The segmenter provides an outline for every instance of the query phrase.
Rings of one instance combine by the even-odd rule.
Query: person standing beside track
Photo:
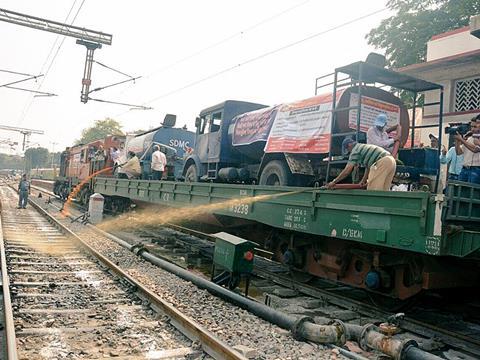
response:
[[[28,196],[30,193],[30,183],[27,179],[27,178],[26,174],[23,174],[18,186],[19,196],[18,210],[19,209],[26,209],[27,202],[28,200]]]
[[[460,173],[458,180],[478,184],[480,184],[480,121],[476,120],[472,125],[471,130],[472,135],[467,140],[461,135],[457,133],[455,136],[455,147],[457,156],[463,154],[464,158],[463,167]]]
[[[164,172],[167,161],[165,154],[160,150],[160,146],[154,144],[153,149],[154,150],[152,154],[151,161],[152,179],[155,180],[161,180]]]
[[[367,184],[367,190],[374,190],[389,191],[396,171],[396,161],[390,153],[381,147],[371,144],[361,144],[350,138],[345,138],[342,143],[342,152],[345,156],[350,153],[347,165],[337,177],[331,182],[327,184],[327,188],[333,189],[337,183],[346,178],[353,170],[356,165],[363,165],[366,169],[361,184]]]

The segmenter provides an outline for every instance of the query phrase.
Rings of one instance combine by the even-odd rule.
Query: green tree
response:
[[[379,26],[371,30],[366,36],[368,43],[385,51],[388,63],[392,67],[397,68],[424,61],[426,57],[426,43],[434,35],[468,25],[470,16],[480,13],[480,0],[391,0],[386,3],[389,9],[396,13],[392,16],[383,20]]]
[[[23,160],[21,156],[15,155],[11,155],[0,153],[0,169],[14,169],[18,170],[23,169]]]
[[[104,120],[96,120],[93,126],[87,128],[82,131],[81,139],[77,140],[77,144],[85,144],[97,140],[101,139],[109,135],[123,135],[122,128],[119,122],[113,119],[109,118],[105,118]]]
[[[40,147],[36,148],[30,148],[25,151],[25,167],[27,172],[32,169],[37,168],[43,168],[48,167],[49,153],[48,149]]]

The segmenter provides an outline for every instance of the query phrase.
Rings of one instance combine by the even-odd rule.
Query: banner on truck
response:
[[[387,127],[399,124],[400,118],[400,106],[365,96],[362,96],[360,130],[366,132],[369,128],[373,126],[375,119],[379,113],[383,113],[388,116]],[[357,109],[349,110],[349,128],[356,129],[357,119]],[[350,98],[350,106],[354,106],[358,105],[358,99],[359,97],[357,93],[351,93]]]
[[[276,152],[301,153],[328,153],[330,144],[332,108],[332,94],[329,93],[293,103],[283,105],[278,109],[265,149],[265,153]],[[338,102],[343,91],[338,91],[336,98]]]
[[[278,106],[277,106],[267,108],[254,111],[239,115],[235,118],[235,124],[232,139],[232,144],[235,146],[244,145],[248,145],[258,141],[267,141],[272,125],[278,110]]]

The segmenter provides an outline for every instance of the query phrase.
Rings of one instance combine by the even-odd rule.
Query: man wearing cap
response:
[[[388,118],[386,114],[380,113],[376,118],[374,124],[367,132],[367,144],[372,144],[383,148],[391,153],[394,147],[394,143],[400,141],[401,133],[401,128],[400,124],[395,125],[390,127],[386,128]],[[396,135],[390,139],[389,135],[392,131],[396,131]]]
[[[429,138],[431,143],[430,142],[430,147],[434,149],[437,149],[439,144],[438,139],[437,137],[432,134],[429,134]]]
[[[365,173],[361,182],[367,185],[367,190],[374,190],[389,191],[396,171],[396,161],[390,153],[381,147],[371,144],[361,144],[348,137],[342,141],[342,153],[345,155],[350,153],[347,165],[342,171],[334,180],[327,184],[327,188],[334,189],[335,185],[350,175],[355,166],[360,165],[365,167]]]

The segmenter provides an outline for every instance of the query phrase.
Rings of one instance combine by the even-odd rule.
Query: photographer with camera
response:
[[[478,184],[480,184],[480,122],[477,115],[476,121],[471,123],[470,128],[471,136],[466,139],[457,131],[455,137],[455,148],[457,156],[463,154],[464,158],[463,167],[460,173],[458,180]]]

